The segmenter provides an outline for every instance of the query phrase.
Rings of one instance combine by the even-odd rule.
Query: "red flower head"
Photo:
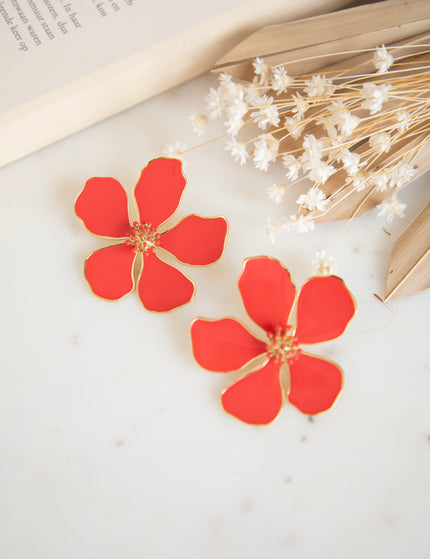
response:
[[[284,398],[283,386],[289,385],[287,400],[303,413],[312,415],[325,411],[333,405],[342,387],[342,372],[335,363],[304,352],[300,349],[300,344],[312,344],[333,339],[342,334],[355,312],[355,302],[340,277],[331,276],[310,278],[304,285],[297,298],[297,325],[295,329],[288,322],[296,297],[295,288],[286,269],[277,260],[266,257],[257,257],[246,260],[238,284],[244,305],[250,318],[266,332],[267,337],[264,341],[255,337],[240,323],[231,317],[218,320],[195,319],[191,328],[193,351],[196,360],[202,367],[215,372],[228,372],[240,369],[259,356],[266,356],[262,367],[245,375],[222,393],[222,403],[225,410],[245,422],[252,424],[266,424],[275,419],[282,407]],[[289,384],[286,368],[288,364],[289,372]]]
[[[141,270],[138,285],[139,296],[146,309],[159,312],[172,310],[190,301],[195,293],[195,284],[180,271],[160,258],[158,254],[167,251],[182,263],[193,265],[207,265],[219,260],[224,250],[227,232],[227,223],[224,217],[202,217],[194,214],[187,216],[169,230],[162,230],[164,222],[172,216],[179,204],[186,182],[182,172],[181,163],[178,159],[160,158],[152,161],[143,169],[134,190],[134,194],[139,212],[139,220],[130,224],[127,195],[120,183],[112,178],[90,178],[75,202],[75,211],[89,231],[95,235],[121,240],[119,244],[100,249],[87,257],[85,264],[85,276],[91,288],[96,295],[109,300],[118,300],[131,292],[135,286],[133,270],[137,260],[141,260]]]

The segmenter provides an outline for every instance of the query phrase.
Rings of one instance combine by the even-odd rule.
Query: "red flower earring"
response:
[[[193,351],[196,360],[203,368],[216,372],[228,372],[240,369],[258,357],[265,356],[265,361],[262,367],[245,375],[222,393],[222,405],[226,411],[245,422],[252,424],[267,424],[274,420],[283,406],[284,395],[282,385],[289,384],[287,400],[303,413],[313,415],[327,410],[333,405],[342,387],[342,371],[335,363],[302,351],[300,344],[312,344],[331,340],[341,335],[356,311],[354,300],[341,279],[335,276],[313,277],[306,282],[297,297],[297,325],[294,329],[289,323],[290,316],[296,297],[296,293],[288,272],[277,260],[266,257],[257,257],[246,260],[238,284],[244,305],[250,318],[266,332],[266,340],[257,338],[235,319],[225,318],[218,320],[197,319],[192,323],[191,332]],[[287,374],[286,365],[289,370],[289,383],[285,382]]]
[[[93,178],[88,180],[75,203],[75,212],[90,232],[98,236],[119,240],[119,244],[100,249],[88,256],[85,262],[85,276],[93,292],[97,295],[108,300],[118,300],[131,292],[135,286],[133,271],[137,260],[141,260],[141,270],[138,282],[138,294],[145,308],[152,311],[161,312],[172,310],[189,302],[195,294],[195,285],[186,275],[159,257],[165,250],[182,263],[203,266],[216,262],[223,255],[227,233],[227,223],[224,217],[202,217],[194,214],[186,217],[169,229],[163,231],[164,222],[169,219],[178,207],[186,182],[182,172],[181,162],[176,159],[160,158],[152,161],[143,169],[134,190],[140,220],[130,224],[127,195],[120,183],[112,178]]]

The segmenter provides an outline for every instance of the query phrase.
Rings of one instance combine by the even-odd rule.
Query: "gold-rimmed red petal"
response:
[[[288,401],[296,407],[303,413],[313,415],[326,411],[332,407],[340,393],[343,383],[343,376],[341,368],[335,363],[331,361],[320,357],[305,353],[302,353],[294,359],[289,361],[290,379],[290,388],[288,396]]]
[[[279,329],[285,329],[295,298],[295,287],[291,280],[288,270],[276,259],[265,256],[260,256],[246,259],[243,265],[243,270],[238,282],[239,288],[246,311],[252,320],[267,332],[275,332]]]
[[[221,399],[224,410],[239,419],[249,424],[260,425],[271,423],[278,416],[283,404],[283,392],[280,380],[280,372],[282,365],[278,362],[271,359],[261,368],[242,377],[222,393]]]
[[[164,158],[159,158],[151,161],[143,168],[134,190],[134,194],[138,209],[141,223],[147,223],[157,228],[165,221],[173,215],[179,205],[186,183],[185,177],[182,172],[182,162],[176,159]]]
[[[296,337],[299,344],[310,344],[332,340],[342,334],[355,313],[355,303],[354,299],[341,278],[334,276],[312,277],[304,284],[298,296],[297,309],[297,320]]]
[[[143,266],[138,283],[138,288],[139,296],[145,308],[148,310],[156,312],[166,312],[177,308],[189,302],[193,298],[195,291],[195,284],[184,274],[179,270],[160,259],[154,252],[150,253],[145,253]]]
[[[134,289],[133,269],[136,255],[129,246],[123,244],[119,244],[100,249],[89,255],[85,261],[84,272],[87,281],[91,288],[93,293],[104,299],[112,301],[118,300],[127,295]]]
[[[266,344],[251,334],[240,322],[235,319],[228,317],[216,320],[211,320],[199,318],[194,320],[191,327],[191,334],[193,353],[198,364],[208,370],[215,372],[229,372],[241,369],[254,359],[266,352]]]
[[[168,251],[177,259],[181,262],[191,265],[202,266],[212,264],[221,258],[225,248],[228,226],[226,219],[222,216],[208,217],[191,214],[183,219],[177,224],[160,236],[160,247]]]
[[[127,194],[121,184],[115,179],[108,177],[93,177],[86,181],[84,188],[78,196],[75,202],[75,213],[82,221],[85,227],[92,233],[98,236],[109,238],[124,238],[128,236],[130,231],[130,223],[129,219]]]

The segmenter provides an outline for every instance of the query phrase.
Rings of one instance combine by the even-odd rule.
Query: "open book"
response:
[[[249,33],[264,25],[306,16],[342,7],[346,2],[342,0],[326,0],[323,4],[318,0],[247,0],[219,0],[212,2],[189,0],[178,2],[171,0],[0,0],[0,69],[2,77],[0,95],[0,166],[4,165],[129,107],[149,97],[207,70],[226,52]]]

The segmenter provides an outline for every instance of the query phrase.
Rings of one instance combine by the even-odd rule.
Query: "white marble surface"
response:
[[[184,165],[189,184],[178,213],[225,214],[231,225],[225,257],[216,266],[189,270],[199,289],[192,303],[173,313],[158,315],[144,311],[135,293],[118,303],[109,303],[93,297],[82,275],[84,256],[105,243],[89,235],[73,212],[73,202],[88,176],[116,176],[130,192],[141,167],[160,152],[165,143],[179,139],[191,146],[196,140],[185,117],[188,111],[198,108],[212,77],[206,75],[0,170],[1,319],[0,356],[0,557],[7,559],[267,559],[381,559],[429,559],[430,445],[429,291],[385,306],[372,295],[382,293],[391,243],[406,221],[389,226],[390,237],[374,214],[354,222],[336,250],[339,272],[357,299],[358,312],[344,336],[317,349],[342,365],[345,372],[345,388],[335,408],[311,421],[287,404],[277,421],[268,427],[250,427],[222,412],[218,394],[235,376],[204,372],[192,359],[188,327],[195,316],[236,316],[249,323],[235,285],[245,257],[262,254],[278,256],[290,270],[297,286],[306,279],[315,249],[327,247],[340,231],[341,224],[324,225],[309,237],[285,232],[273,246],[265,236],[265,217],[282,213],[266,197],[265,188],[280,176],[274,169],[267,176],[236,165],[218,144],[188,154]],[[403,195],[412,217],[426,200],[427,176]]]

